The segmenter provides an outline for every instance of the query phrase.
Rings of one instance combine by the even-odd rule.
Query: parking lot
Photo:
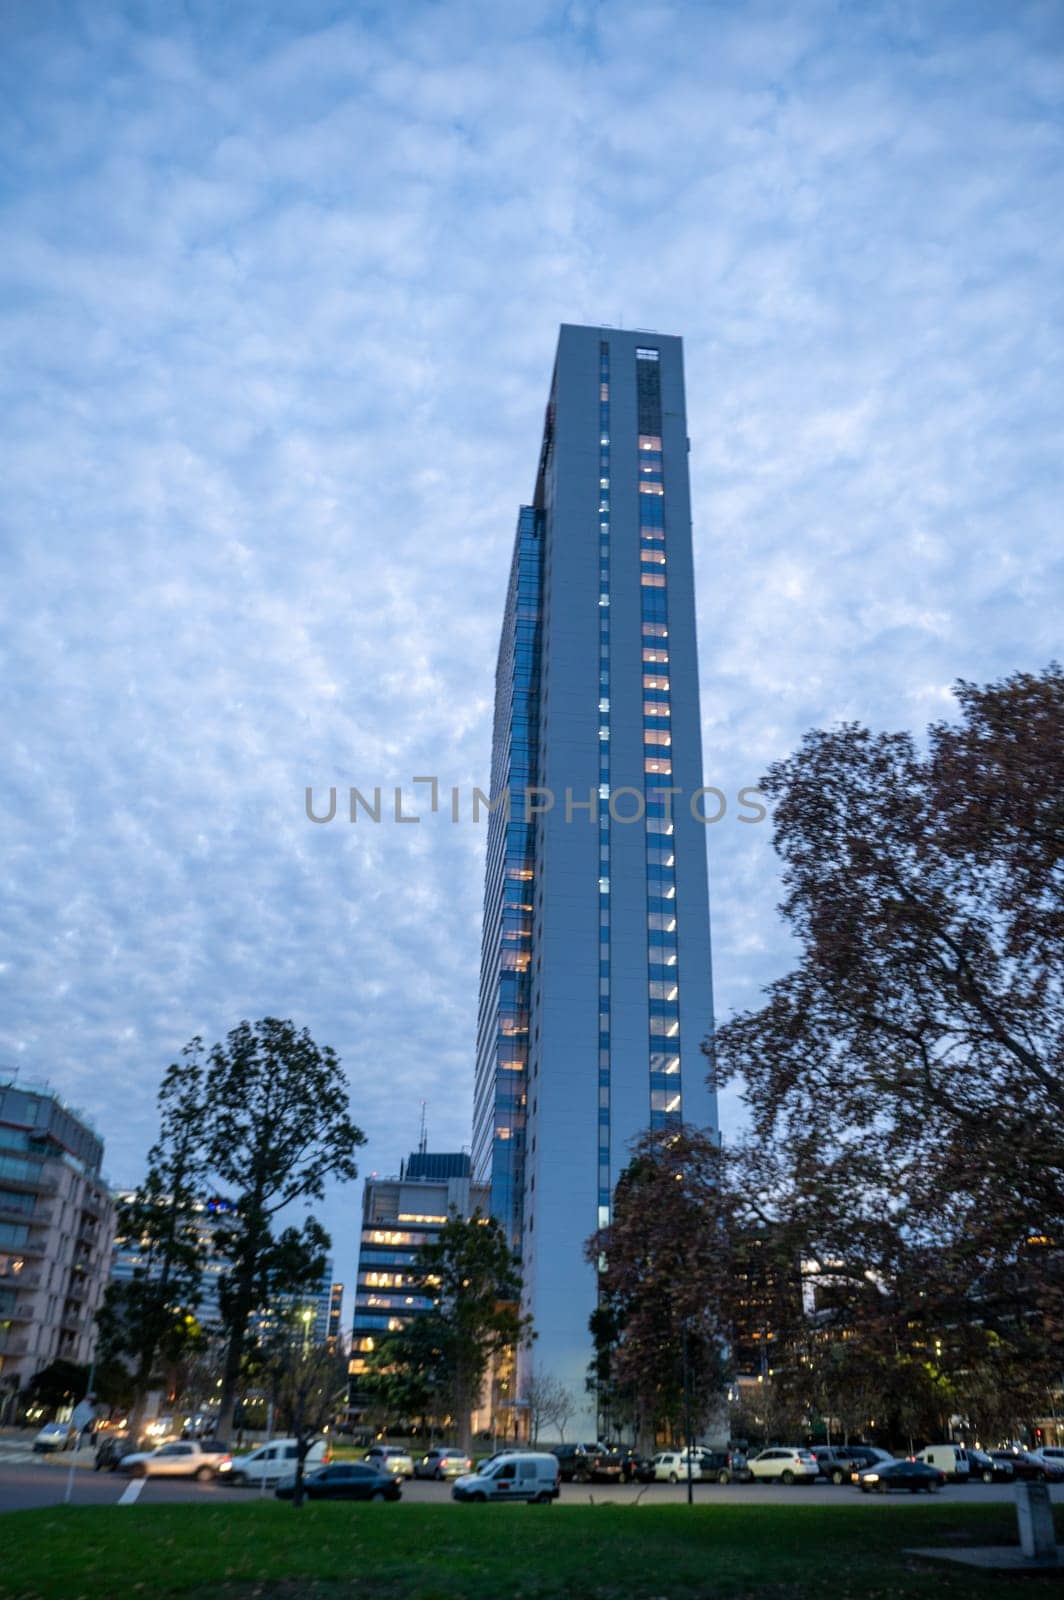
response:
[[[714,1482],[694,1483],[694,1498],[698,1505],[752,1504],[837,1506],[858,1503],[883,1511],[893,1505],[936,1504],[946,1498],[966,1505],[1013,1503],[1012,1485],[948,1485],[939,1496],[897,1494],[864,1496],[851,1486],[814,1485],[789,1487],[757,1483],[721,1486]],[[183,1479],[128,1479],[119,1474],[92,1471],[92,1454],[87,1448],[73,1458],[72,1503],[82,1505],[155,1504],[191,1503],[240,1506],[260,1498],[256,1489],[235,1489],[220,1483],[201,1484]],[[56,1505],[64,1501],[72,1458],[69,1453],[55,1456],[33,1455],[29,1440],[0,1439],[0,1512]],[[644,1505],[678,1504],[686,1501],[686,1484],[660,1485],[562,1484],[559,1506],[610,1503]],[[417,1479],[403,1484],[403,1502],[452,1504],[449,1484]],[[1050,1488],[1051,1500],[1064,1504],[1064,1484]],[[455,1506],[455,1514],[464,1514],[464,1508]],[[381,1508],[393,1514],[395,1508]]]

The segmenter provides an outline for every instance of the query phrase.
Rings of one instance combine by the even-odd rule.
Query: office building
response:
[[[572,1426],[573,1438],[594,1427],[594,1408],[584,1392],[597,1283],[584,1241],[609,1219],[613,1188],[639,1133],[680,1123],[717,1127],[701,1046],[713,1026],[705,826],[720,802],[704,804],[683,361],[680,338],[565,325],[560,333],[532,503],[520,509],[498,659],[486,872],[473,1136],[473,1172],[521,1255],[525,1303],[538,1335],[531,1359],[589,1407]]]
[[[452,1211],[467,1219],[478,1209],[488,1212],[488,1189],[472,1183],[469,1153],[433,1153],[421,1148],[401,1165],[398,1177],[369,1177],[365,1182],[350,1365],[352,1412],[357,1417],[362,1409],[358,1384],[368,1358],[383,1337],[402,1328],[433,1307],[432,1298],[422,1293],[415,1274],[419,1252],[436,1238]]]
[[[278,1294],[270,1304],[253,1310],[248,1327],[254,1338],[265,1340],[272,1336],[281,1324],[306,1317],[308,1340],[317,1345],[339,1337],[343,1284],[334,1282],[332,1261],[326,1263],[318,1284],[303,1294]],[[209,1331],[219,1330],[223,1323],[220,1300],[221,1281],[227,1269],[227,1261],[219,1239],[231,1226],[236,1202],[224,1196],[211,1196],[195,1204],[198,1240],[203,1251],[198,1290],[192,1308],[203,1327]],[[114,1281],[128,1281],[144,1268],[147,1257],[140,1240],[117,1233],[113,1245],[110,1275]],[[119,1204],[133,1200],[134,1191],[124,1190],[115,1195]]]
[[[107,1281],[113,1225],[113,1203],[101,1171],[104,1144],[82,1114],[65,1105],[48,1087],[0,1081],[0,1417],[36,1373],[58,1358],[84,1365],[91,1360],[95,1344],[95,1317]]]

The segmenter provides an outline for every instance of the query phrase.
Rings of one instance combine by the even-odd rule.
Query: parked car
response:
[[[485,1470],[456,1479],[452,1487],[452,1498],[457,1501],[484,1502],[491,1500],[519,1500],[531,1503],[549,1504],[559,1495],[560,1463],[555,1453],[523,1452],[502,1455]]]
[[[622,1476],[623,1462],[621,1455],[598,1443],[574,1443],[557,1445],[551,1452],[558,1461],[562,1481],[584,1482],[588,1481],[617,1480]]]
[[[811,1451],[804,1447],[781,1447],[774,1446],[765,1449],[749,1459],[747,1466],[747,1480],[776,1481],[788,1484],[797,1482],[814,1483],[819,1477],[819,1466]]]
[[[650,1461],[642,1477],[643,1482],[666,1482],[674,1484],[686,1479],[688,1474],[688,1456],[686,1452],[678,1451],[663,1451],[657,1453]],[[700,1480],[702,1475],[702,1451],[693,1449],[690,1456],[691,1462],[691,1476],[696,1481]]]
[[[1039,1452],[1047,1459],[1064,1463],[1064,1446],[1043,1446]]]
[[[996,1449],[990,1452],[993,1459],[999,1461],[1004,1460],[1012,1463],[1016,1481],[1028,1481],[1059,1482],[1064,1481],[1064,1463],[1049,1459],[1036,1452],[1025,1451],[1010,1447],[1003,1449]]]
[[[819,1467],[816,1459],[808,1449],[796,1447],[771,1447],[762,1451],[748,1462],[750,1474],[756,1480],[777,1481],[787,1485],[798,1482],[813,1483],[819,1476]]]
[[[164,1444],[151,1451],[140,1451],[125,1455],[119,1462],[117,1470],[133,1477],[176,1476],[192,1477],[202,1482],[213,1479],[225,1460],[231,1460],[229,1445],[213,1441],[189,1441],[176,1440]]]
[[[628,1483],[640,1478],[640,1473],[648,1467],[650,1459],[633,1448],[620,1450],[621,1464],[621,1476],[623,1481]]]
[[[947,1481],[947,1474],[936,1467],[919,1460],[905,1459],[881,1463],[860,1472],[857,1481],[859,1489],[864,1493],[875,1492],[885,1493],[893,1489],[906,1490],[912,1493],[923,1491],[936,1494]]]
[[[308,1499],[333,1499],[372,1501],[399,1501],[402,1492],[399,1478],[394,1472],[382,1471],[366,1463],[352,1462],[333,1462],[315,1470],[304,1478],[303,1489]],[[292,1499],[295,1489],[295,1478],[293,1474],[283,1479],[274,1490],[275,1498]]]
[[[850,1458],[841,1454],[837,1447],[825,1446],[814,1446],[809,1449],[817,1462],[820,1476],[829,1480],[837,1486],[849,1481],[853,1463]]]
[[[130,1434],[107,1433],[101,1439],[95,1450],[94,1459],[94,1470],[98,1471],[106,1469],[114,1473],[124,1457],[139,1451],[140,1447]]]
[[[970,1467],[966,1453],[962,1447],[951,1442],[929,1445],[916,1454],[916,1460],[939,1470],[951,1482],[968,1482]]]
[[[375,1445],[365,1455],[366,1462],[382,1471],[410,1479],[414,1478],[414,1466],[413,1459],[407,1451],[399,1447]]]
[[[727,1484],[733,1481],[746,1482],[751,1479],[746,1455],[742,1452],[729,1449],[701,1449],[699,1462],[702,1479]]]
[[[218,1477],[233,1486],[256,1486],[277,1484],[295,1472],[298,1456],[298,1442],[294,1437],[271,1440],[244,1456],[232,1457],[227,1455],[217,1464]],[[327,1440],[323,1438],[310,1441],[304,1463],[304,1476],[330,1463],[331,1449]]]
[[[965,1451],[969,1464],[969,1482],[979,1478],[985,1483],[1000,1482],[1012,1483],[1015,1479],[1015,1467],[1010,1459],[996,1459],[987,1452],[971,1447],[966,1447]]]
[[[495,1451],[490,1455],[482,1458],[476,1463],[474,1471],[478,1473],[486,1471],[489,1467],[505,1456],[520,1454],[527,1454],[536,1453],[529,1446],[511,1445]]]
[[[464,1450],[454,1447],[433,1447],[415,1465],[415,1476],[439,1481],[469,1474],[473,1471],[473,1461]]]
[[[78,1438],[78,1432],[70,1423],[50,1422],[42,1427],[34,1438],[33,1449],[34,1453],[53,1453],[74,1448]]]
[[[880,1464],[888,1464],[896,1459],[890,1451],[877,1447],[859,1445],[841,1446],[840,1455],[850,1464],[850,1481],[856,1484],[862,1471],[876,1467]]]

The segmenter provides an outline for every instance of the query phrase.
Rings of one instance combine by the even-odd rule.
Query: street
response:
[[[827,1507],[860,1503],[869,1507],[940,1503],[943,1496],[958,1503],[987,1504],[1014,1501],[1011,1485],[949,1485],[940,1496],[897,1494],[864,1496],[850,1486],[786,1487],[766,1484],[726,1485],[695,1483],[694,1494],[697,1505],[748,1504],[800,1504]],[[128,1479],[120,1474],[93,1471],[91,1453],[87,1448],[75,1457],[71,1503],[78,1505],[161,1504],[187,1503],[243,1505],[259,1499],[259,1492],[181,1479]],[[28,1440],[0,1439],[0,1512],[53,1506],[64,1500],[72,1456],[34,1456]],[[672,1485],[563,1485],[559,1505],[618,1504],[676,1504],[686,1500],[686,1484]],[[449,1484],[417,1480],[402,1485],[405,1503],[451,1503]],[[1064,1504],[1064,1485],[1050,1487],[1051,1500]]]

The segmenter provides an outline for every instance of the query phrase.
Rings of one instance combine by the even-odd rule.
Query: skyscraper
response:
[[[586,1238],[609,1219],[613,1188],[641,1131],[680,1122],[715,1128],[716,1108],[700,1047],[712,1025],[706,837],[699,794],[703,781],[682,343],[677,337],[562,325],[532,502],[520,510],[498,660],[485,892],[473,1142],[474,1177],[490,1185],[491,1205],[521,1254],[526,1303],[539,1337],[528,1359],[573,1390],[589,1428],[595,1413],[583,1387],[592,1347],[587,1322],[596,1302],[595,1268],[583,1257]]]

